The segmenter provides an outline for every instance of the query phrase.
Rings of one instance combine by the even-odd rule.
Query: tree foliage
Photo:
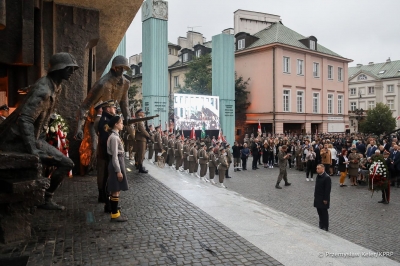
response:
[[[364,121],[360,124],[359,128],[360,132],[367,133],[373,133],[379,135],[384,133],[388,133],[394,130],[396,126],[396,119],[393,117],[392,112],[388,106],[382,103],[377,103],[375,108],[367,111],[367,115]]]
[[[211,95],[212,91],[212,81],[211,58],[211,54],[206,54],[201,56],[190,61],[188,65],[188,70],[185,74],[185,86],[179,90],[179,93],[197,94],[204,95]]]
[[[134,112],[134,111],[140,107],[142,107],[142,100],[140,97],[139,99],[135,98],[139,91],[139,87],[136,84],[132,83],[131,84],[128,90],[129,109],[130,109],[133,114]],[[130,81],[132,78],[132,70],[127,71],[127,72],[125,77],[129,79]]]
[[[244,80],[242,76],[237,77],[237,75],[235,72],[235,104],[236,120],[245,120],[246,118],[245,112],[250,105],[250,102],[248,102],[248,97],[249,91],[247,91],[247,86],[249,85],[250,77],[246,80]]]

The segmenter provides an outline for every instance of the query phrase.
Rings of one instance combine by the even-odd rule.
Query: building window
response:
[[[350,125],[353,126],[354,126],[354,120],[350,120]]]
[[[368,101],[368,109],[374,109],[375,107],[375,101]]]
[[[303,113],[304,111],[304,92],[302,91],[297,91],[297,112],[299,113]]]
[[[338,95],[338,114],[343,114],[343,95]]]
[[[343,68],[339,67],[338,68],[338,81],[343,81]]]
[[[368,87],[368,94],[374,94],[374,87]]]
[[[319,113],[319,93],[313,93],[313,113]]]
[[[179,76],[174,76],[174,87],[177,88],[179,87]]]
[[[355,111],[357,108],[356,102],[351,102],[350,105],[350,111]]]
[[[319,77],[319,63],[315,63],[314,61],[313,66],[313,76],[315,77]]]
[[[133,76],[136,75],[136,69],[134,68],[132,68],[132,74]]]
[[[244,49],[245,47],[245,39],[240,39],[242,40],[238,40],[238,50]]]
[[[387,106],[388,106],[390,110],[394,110],[394,100],[387,100]]]
[[[310,41],[310,49],[315,50],[316,50],[316,45],[315,41],[311,40]]]
[[[393,93],[394,91],[394,85],[387,85],[387,93]]]
[[[196,51],[196,56],[197,58],[201,56],[201,49],[197,50]]]
[[[333,114],[333,94],[328,94],[328,111],[327,109],[328,114]]]
[[[140,66],[139,71],[141,75],[142,73],[142,66]]]
[[[300,75],[304,75],[303,71],[304,65],[304,61],[299,59],[297,61],[297,74]]]
[[[290,90],[283,90],[283,111],[285,112],[289,112],[290,110]]]
[[[358,80],[367,80],[367,76],[363,74],[362,74],[358,76]]]
[[[352,96],[356,95],[356,88],[350,88],[350,95],[354,95]]]
[[[290,58],[288,57],[283,57],[283,72],[286,73],[290,73]]]
[[[328,65],[328,79],[333,79],[333,66]]]
[[[183,62],[187,62],[188,60],[188,53],[184,53],[183,56]]]
[[[173,54],[172,53],[172,50],[173,49],[169,48],[169,55]]]

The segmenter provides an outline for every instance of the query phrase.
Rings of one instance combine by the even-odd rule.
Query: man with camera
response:
[[[275,188],[280,189],[282,189],[283,188],[279,185],[282,180],[283,179],[285,183],[285,186],[289,186],[292,184],[288,182],[287,177],[287,166],[288,158],[292,157],[291,156],[291,154],[286,154],[287,150],[287,146],[285,145],[284,144],[281,148],[281,149],[278,154],[278,158],[279,174],[277,182]]]

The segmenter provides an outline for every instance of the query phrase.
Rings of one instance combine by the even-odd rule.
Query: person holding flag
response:
[[[190,136],[190,140],[191,139],[195,140],[196,138],[195,130],[193,126],[192,128]]]

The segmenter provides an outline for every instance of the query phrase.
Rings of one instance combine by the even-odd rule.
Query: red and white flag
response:
[[[400,120],[400,116],[397,116],[396,120]]]
[[[219,132],[218,139],[220,142],[225,141],[226,141],[223,135],[222,129],[220,129]]]
[[[261,136],[261,129],[260,120],[258,120],[258,135]]]
[[[182,128],[181,133],[181,140],[184,140],[184,133]]]
[[[196,139],[195,130],[193,126],[192,128],[190,136],[190,139]]]

